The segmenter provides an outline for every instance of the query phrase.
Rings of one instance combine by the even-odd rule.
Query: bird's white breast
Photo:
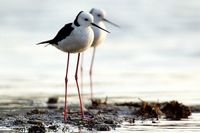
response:
[[[58,46],[55,46],[59,49],[65,52],[73,53],[77,53],[82,52],[91,46],[92,43],[94,39],[94,33],[91,27],[86,27],[78,26],[80,27],[75,27],[75,28],[69,36],[62,40],[63,41],[58,42]]]
[[[94,40],[92,44],[93,47],[95,47],[102,43],[105,39],[106,37],[106,32],[96,27],[92,27],[92,28],[94,32]],[[105,29],[105,26],[103,22],[98,22],[100,23],[96,23],[97,25]]]

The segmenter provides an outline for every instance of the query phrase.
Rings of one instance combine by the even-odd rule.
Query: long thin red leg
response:
[[[82,118],[84,118],[84,114],[83,107],[82,99],[79,88],[78,79],[78,69],[80,57],[80,53],[78,53],[78,57],[77,62],[75,76],[76,84],[78,92],[80,104],[80,109]]]
[[[68,73],[69,63],[70,53],[68,53],[67,62],[66,72],[65,81],[65,96],[64,109],[64,120],[66,123],[67,115],[67,110],[68,112],[67,105],[67,91],[68,77]]]
[[[93,70],[92,72],[93,68],[94,60],[96,48],[94,46],[93,53],[91,62],[89,74],[90,76],[90,82],[91,96],[91,101],[93,98],[93,85],[92,78],[92,74]]]

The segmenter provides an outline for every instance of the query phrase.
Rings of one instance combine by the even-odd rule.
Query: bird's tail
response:
[[[38,45],[48,43],[50,43],[51,45],[52,40],[47,40],[49,41],[45,41],[35,44]]]

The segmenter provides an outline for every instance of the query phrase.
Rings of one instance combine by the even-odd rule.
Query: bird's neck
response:
[[[101,23],[101,21],[97,19],[94,19],[94,23],[97,24]]]
[[[77,26],[76,26],[73,22],[72,27],[76,29],[81,29],[79,28],[84,29],[86,29],[90,27],[88,26],[81,26],[83,25]]]

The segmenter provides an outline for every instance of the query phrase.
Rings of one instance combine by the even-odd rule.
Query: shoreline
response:
[[[73,132],[81,129],[81,131],[109,131],[114,130],[121,127],[125,123],[133,124],[139,122],[148,121],[153,124],[161,120],[169,121],[172,120],[180,121],[183,119],[188,119],[192,113],[200,113],[200,105],[187,106],[183,104],[176,101],[165,102],[159,103],[142,101],[138,102],[131,102],[109,103],[105,100],[101,100],[99,99],[92,101],[92,105],[88,104],[85,109],[85,114],[88,119],[87,121],[81,119],[79,109],[79,105],[75,104],[69,104],[69,113],[68,118],[66,123],[64,123],[63,118],[63,108],[56,99],[50,98],[46,104],[43,103],[44,107],[33,105],[29,100],[29,105],[25,106],[14,106],[17,102],[11,107],[7,106],[2,107],[0,102],[0,108],[1,112],[0,119],[0,131],[5,129],[7,130],[16,131],[37,132],[35,131],[46,132],[55,132],[60,131]]]

